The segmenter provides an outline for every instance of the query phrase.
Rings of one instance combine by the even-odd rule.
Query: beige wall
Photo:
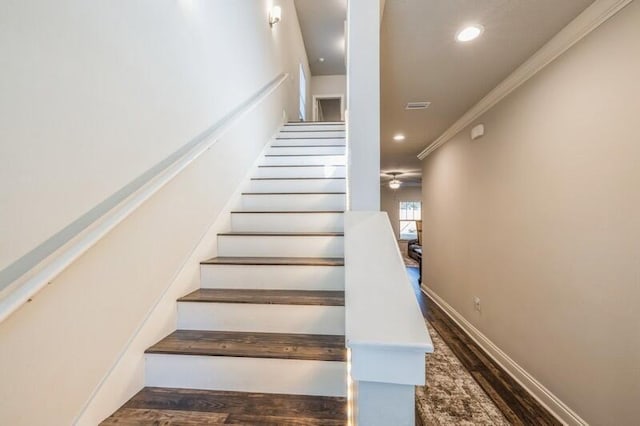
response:
[[[397,190],[392,190],[386,185],[381,187],[381,210],[387,212],[393,229],[397,239],[399,239],[399,201],[422,201],[421,187],[412,187],[404,186]]]
[[[468,128],[424,160],[423,180],[425,237],[424,282],[513,359],[591,425],[636,425],[640,416],[640,126],[640,3],[636,0],[479,119],[486,127],[486,137],[471,143]],[[481,297],[481,314],[473,309],[473,297]]]
[[[285,19],[271,30],[267,22],[269,1],[234,2],[184,1],[158,1],[100,2],[28,0],[4,3],[0,21],[0,49],[3,63],[0,95],[0,266],[10,261],[55,232],[213,124],[283,71],[297,77],[298,62],[307,60],[292,0],[280,1]],[[215,237],[200,241],[224,210],[242,180],[283,119],[283,109],[296,118],[298,103],[297,80],[293,77],[243,117],[210,148],[16,312],[0,324],[0,425],[69,425],[89,406],[91,410],[80,424],[97,424],[86,419],[104,415],[106,406],[128,398],[144,384],[144,349],[175,327],[175,298],[199,284],[199,261],[217,254]],[[130,371],[130,381],[121,373],[105,395],[100,386],[114,369]],[[174,295],[174,303],[164,306],[166,314],[145,322],[156,311],[164,294]],[[135,350],[123,368],[120,362],[133,344]],[[153,331],[145,334],[146,346],[136,337],[150,327]],[[92,395],[99,395],[99,403],[92,403]],[[189,256],[198,247],[197,256]]]

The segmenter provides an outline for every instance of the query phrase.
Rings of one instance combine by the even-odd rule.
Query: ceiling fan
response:
[[[391,176],[393,180],[390,180],[388,184],[390,188],[394,190],[399,189],[402,184],[402,182],[398,179],[397,178],[398,175],[402,175],[404,173],[396,172],[392,172],[390,173],[386,173],[386,174]]]

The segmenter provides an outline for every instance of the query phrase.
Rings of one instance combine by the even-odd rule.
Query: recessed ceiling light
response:
[[[322,63],[323,61],[324,63],[325,59],[324,57],[320,57],[319,59],[318,57],[318,61]]]
[[[468,42],[473,40],[479,37],[483,32],[485,28],[481,25],[471,25],[464,28],[456,34],[456,40],[460,42]]]
[[[401,141],[405,140],[405,136],[402,134],[397,134],[393,136],[393,140],[396,141]]]

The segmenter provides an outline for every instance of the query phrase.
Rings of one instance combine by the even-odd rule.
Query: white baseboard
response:
[[[177,322],[177,299],[200,287],[200,261],[217,256],[217,234],[230,230],[231,222],[230,212],[238,208],[243,190],[249,183],[261,159],[275,139],[275,134],[265,145],[252,166],[248,168],[246,175],[194,249],[187,256],[184,263],[165,290],[150,310],[146,317],[123,349],[118,358],[94,390],[78,415],[73,421],[73,425],[96,425],[114,412],[145,386],[145,364],[144,351],[159,340],[175,330]]]
[[[459,326],[503,369],[542,405],[563,424],[571,426],[585,426],[589,424],[572,410],[556,396],[519,365],[459,313],[432,290],[422,284],[421,289],[431,299]]]

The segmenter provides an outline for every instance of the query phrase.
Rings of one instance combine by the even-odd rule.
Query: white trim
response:
[[[217,142],[220,137],[242,117],[253,109],[278,88],[287,78],[289,74],[282,73],[198,137],[184,146],[151,170],[155,173],[150,176],[143,175],[144,182],[133,182],[119,191],[119,197],[106,200],[99,206],[105,211],[87,226],[75,231],[73,236],[49,253],[34,261],[26,272],[0,290],[0,323],[7,318],[21,306],[28,301],[83,254],[123,221],[139,207]]]
[[[422,160],[439,147],[447,142],[486,112],[527,81],[583,38],[601,25],[633,0],[597,0],[587,8],[532,56],[462,116],[439,137],[418,154],[418,158]]]
[[[422,285],[421,290],[437,304],[457,325],[461,327],[472,340],[476,343],[503,369],[553,415],[565,425],[576,426],[585,426],[589,424],[572,410],[556,396],[513,360],[480,331],[476,328],[451,306],[441,298],[432,290]]]
[[[317,99],[335,99],[339,98],[340,102],[341,122],[344,122],[344,111],[345,113],[344,104],[344,94],[324,94],[320,95],[312,95],[312,118],[313,122],[318,121],[318,108]]]

